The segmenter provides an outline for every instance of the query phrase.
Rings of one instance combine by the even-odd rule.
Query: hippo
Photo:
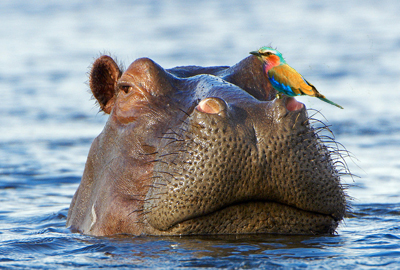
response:
[[[186,66],[165,69],[149,58],[136,59],[125,71],[109,56],[103,55],[93,62],[89,82],[90,88],[101,110],[110,116],[102,132],[93,142],[90,149],[81,182],[71,202],[66,224],[72,231],[95,236],[104,236],[120,234],[136,235],[192,235],[269,233],[284,234],[334,234],[347,211],[347,197],[341,178],[334,152],[322,140],[317,129],[313,127],[305,105],[292,97],[276,98],[276,93],[263,73],[262,64],[257,58],[251,55],[233,66],[214,66],[210,67]]]

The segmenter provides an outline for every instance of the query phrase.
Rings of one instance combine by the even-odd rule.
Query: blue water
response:
[[[186,1],[38,1],[6,0],[0,2],[0,262],[0,268],[26,268],[49,269],[72,268],[198,268],[290,268],[351,269],[400,268],[400,63],[400,1],[395,1],[231,1]],[[342,182],[349,185],[348,193],[351,197],[352,211],[333,236],[294,236],[276,235],[200,237],[92,237],[72,233],[64,226],[69,204],[80,180],[91,141],[100,133],[107,118],[95,106],[86,86],[88,67],[100,53],[109,52],[127,66],[136,58],[147,56],[166,68],[181,65],[232,65],[246,57],[250,51],[269,44],[279,49],[287,61],[329,98],[346,108],[341,110],[312,98],[297,98],[309,108],[320,110],[329,122],[336,137],[356,158],[346,159],[352,172],[362,178],[343,177]]]

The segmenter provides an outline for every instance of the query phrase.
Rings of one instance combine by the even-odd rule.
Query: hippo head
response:
[[[165,70],[147,57],[135,61],[123,72],[110,56],[102,56],[94,62],[90,77],[90,87],[102,110],[110,116],[103,131],[92,144],[81,183],[73,199],[68,213],[67,226],[85,234],[100,235],[122,234],[173,235],[204,234],[266,233],[305,234],[333,233],[344,216],[346,209],[346,196],[329,149],[322,141],[310,123],[305,106],[292,98],[275,99],[275,92],[263,74],[261,63],[252,55],[232,67],[207,67],[187,66]]]

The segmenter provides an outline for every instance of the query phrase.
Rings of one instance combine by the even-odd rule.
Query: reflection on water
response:
[[[356,3],[347,1],[281,1],[265,6],[265,1],[123,1],[16,1],[0,2],[0,50],[0,95],[0,206],[0,267],[34,268],[112,267],[175,268],[179,267],[240,268],[355,268],[376,267],[400,268],[400,257],[400,120],[399,116],[400,38],[398,31],[400,5],[398,1],[364,1]],[[107,118],[99,113],[84,84],[89,65],[100,52],[109,51],[127,65],[138,57],[149,56],[165,68],[181,65],[232,65],[247,56],[248,52],[271,42],[282,52],[288,62],[325,94],[346,108],[341,110],[312,98],[300,97],[307,107],[322,111],[337,138],[358,160],[347,160],[352,172],[362,178],[343,178],[343,183],[350,185],[348,192],[352,200],[352,211],[334,236],[303,236],[269,235],[174,237],[91,237],[72,233],[64,226],[69,204],[80,180],[91,141],[100,133]]]

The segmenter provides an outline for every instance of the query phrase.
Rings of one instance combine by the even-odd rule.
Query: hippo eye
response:
[[[132,88],[132,86],[128,85],[120,85],[119,88],[120,90],[126,92],[124,93],[128,93]]]

